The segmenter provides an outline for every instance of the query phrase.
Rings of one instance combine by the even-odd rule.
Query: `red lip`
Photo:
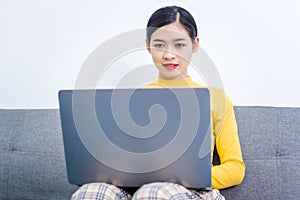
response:
[[[173,70],[177,68],[179,65],[178,64],[170,63],[166,63],[162,65],[164,66],[164,67],[169,70]]]

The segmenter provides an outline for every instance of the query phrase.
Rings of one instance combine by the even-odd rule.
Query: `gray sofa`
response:
[[[24,110],[4,109],[0,110],[0,199],[36,199],[40,200],[45,199],[69,199],[71,194],[77,189],[77,186],[70,185],[67,180],[59,113],[58,109],[30,109]],[[264,107],[235,107],[236,116],[238,124],[241,144],[243,152],[244,160],[247,166],[245,178],[241,185],[226,189],[221,191],[228,200],[242,199],[300,199],[300,108]]]

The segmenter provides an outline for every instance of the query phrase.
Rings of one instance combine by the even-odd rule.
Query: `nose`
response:
[[[170,50],[166,50],[164,53],[164,59],[169,60],[175,59],[176,57],[175,53],[171,52]]]

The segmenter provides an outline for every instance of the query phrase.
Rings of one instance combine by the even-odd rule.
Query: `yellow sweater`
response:
[[[212,149],[215,144],[220,158],[220,165],[212,166],[212,186],[216,189],[221,189],[240,184],[244,177],[245,169],[245,165],[243,161],[242,156],[238,135],[238,131],[232,103],[229,97],[225,94],[223,90],[214,88],[209,88],[211,99],[211,104],[212,128],[212,144],[213,142]],[[188,87],[195,88],[204,87],[196,83],[189,77],[182,80],[167,80],[159,78],[157,82],[147,85],[146,88],[161,88],[166,87],[173,88],[180,87],[178,88]]]

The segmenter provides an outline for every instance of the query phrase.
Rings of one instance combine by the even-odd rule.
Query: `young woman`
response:
[[[211,111],[213,126],[212,138],[213,146],[217,150],[220,160],[220,164],[212,167],[212,183],[213,189],[197,191],[193,190],[189,190],[179,184],[162,182],[147,184],[138,189],[134,194],[130,194],[125,190],[106,183],[91,183],[83,186],[73,194],[72,199],[120,199],[124,200],[129,199],[181,199],[225,199],[220,193],[218,189],[221,189],[236,185],[241,183],[244,177],[245,165],[242,159],[242,155],[238,135],[237,127],[232,102],[222,89],[209,88],[211,96]],[[146,45],[155,65],[159,72],[159,76],[157,81],[147,86],[149,88],[176,87],[203,87],[192,80],[187,71],[192,54],[197,51],[199,45],[199,41],[196,24],[191,14],[183,8],[175,6],[167,6],[159,9],[153,13],[148,22],[147,27],[147,34]]]

